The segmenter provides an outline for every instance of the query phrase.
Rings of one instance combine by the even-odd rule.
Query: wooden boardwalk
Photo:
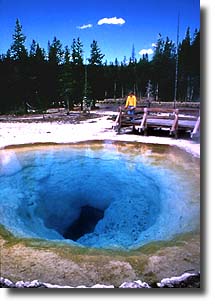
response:
[[[165,108],[158,108],[136,107],[134,115],[129,115],[126,110],[119,106],[119,112],[115,121],[113,127],[119,134],[122,128],[132,127],[134,131],[137,130],[141,134],[147,135],[148,129],[162,129],[169,130],[169,134],[178,137],[178,131],[190,131],[191,138],[199,136],[200,132],[200,113],[199,109],[193,109],[183,108],[179,109]]]

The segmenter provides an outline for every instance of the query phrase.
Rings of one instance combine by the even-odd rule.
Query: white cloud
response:
[[[157,44],[156,43],[152,43],[151,47],[152,46],[153,47],[157,47]]]
[[[125,23],[125,20],[122,18],[113,17],[111,18],[104,18],[99,20],[97,24],[100,25],[104,24],[108,24],[121,25]]]
[[[144,55],[148,54],[149,55],[153,54],[153,52],[154,52],[152,48],[148,48],[150,49],[143,49],[139,51],[139,55]]]
[[[78,29],[85,29],[93,27],[93,25],[91,24],[85,24],[87,25],[77,26]]]

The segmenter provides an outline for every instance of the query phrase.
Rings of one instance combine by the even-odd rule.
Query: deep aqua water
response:
[[[21,148],[0,150],[0,223],[17,237],[39,238],[99,248],[137,248],[152,241],[161,240],[168,240],[179,234],[199,230],[200,222],[200,193],[199,160],[178,149],[167,146],[103,142],[94,142],[72,145],[27,147]]]

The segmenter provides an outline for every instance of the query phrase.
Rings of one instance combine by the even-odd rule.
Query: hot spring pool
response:
[[[180,234],[198,231],[200,226],[200,171],[199,160],[178,148],[162,145],[148,145],[137,143],[122,143],[97,141],[66,145],[56,145],[30,146],[0,150],[0,223],[16,237],[33,238],[38,238],[70,244],[98,248],[120,248],[129,249],[138,248],[153,241],[164,240],[170,240]]]

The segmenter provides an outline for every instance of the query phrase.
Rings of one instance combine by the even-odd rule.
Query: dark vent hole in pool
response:
[[[75,241],[77,240],[84,235],[93,232],[96,225],[97,225],[98,221],[102,219],[104,216],[104,211],[87,205],[82,207],[81,210],[79,218],[72,223],[66,230],[63,234],[64,239],[70,239]]]

